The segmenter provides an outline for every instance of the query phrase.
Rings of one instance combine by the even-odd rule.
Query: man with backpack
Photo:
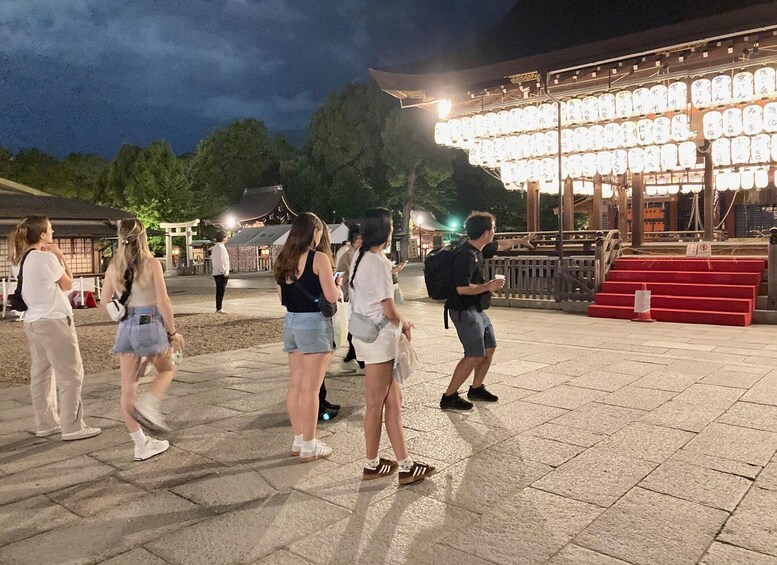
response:
[[[468,391],[467,398],[474,401],[495,402],[499,399],[485,388],[484,381],[491,364],[496,346],[496,339],[492,323],[485,311],[490,307],[491,294],[504,287],[504,278],[495,278],[486,282],[483,275],[483,259],[492,257],[499,251],[503,251],[519,245],[531,247],[532,236],[495,241],[495,216],[486,212],[473,212],[466,220],[464,225],[469,239],[458,247],[449,251],[449,256],[445,261],[449,263],[450,275],[443,268],[444,276],[450,276],[450,290],[445,306],[450,315],[464,349],[464,358],[457,364],[448,388],[442,396],[439,407],[444,410],[471,410],[474,404],[461,398],[458,390],[474,371],[473,382]]]

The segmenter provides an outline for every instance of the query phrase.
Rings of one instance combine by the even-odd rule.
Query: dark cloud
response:
[[[312,112],[328,92],[338,90],[349,82],[367,79],[367,68],[410,62],[462,43],[496,22],[516,0],[429,0],[421,3],[416,0],[166,0],[70,0],[59,2],[44,0],[2,0],[0,10],[0,144],[14,148],[36,146],[56,154],[94,151],[110,157],[124,141],[143,145],[154,139],[167,139],[178,152],[190,151],[207,132],[236,118],[257,117],[279,132],[306,129]]]

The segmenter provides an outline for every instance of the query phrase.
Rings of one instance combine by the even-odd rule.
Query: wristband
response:
[[[176,332],[171,333],[167,332],[168,339],[169,338],[171,338],[178,334],[177,330]]]

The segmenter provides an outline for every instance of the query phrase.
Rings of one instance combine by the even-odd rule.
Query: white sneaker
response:
[[[57,426],[48,430],[36,431],[35,435],[39,438],[43,438],[51,436],[60,432],[61,430],[60,426]]]
[[[135,445],[134,456],[134,461],[143,461],[162,453],[168,450],[169,446],[169,442],[165,440],[160,440],[150,437],[146,437],[145,445],[139,446]]]
[[[311,462],[320,459],[327,459],[331,456],[333,452],[332,448],[325,443],[319,440],[316,440],[315,448],[311,451],[301,450],[300,455],[300,461],[304,463]]]
[[[302,443],[298,443],[295,441],[293,441],[291,451],[292,456],[299,456],[301,452],[302,448]]]
[[[138,422],[152,430],[166,432],[170,430],[158,408],[160,401],[148,395],[144,395],[137,399],[133,416]]]
[[[65,433],[62,434],[62,439],[65,441],[71,441],[85,439],[93,437],[98,435],[102,432],[100,428],[92,427],[85,427],[75,432]]]
[[[229,313],[227,312],[222,309],[223,310],[216,310],[216,313],[219,314],[225,314]]]

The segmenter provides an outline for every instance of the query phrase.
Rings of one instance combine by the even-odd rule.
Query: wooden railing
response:
[[[595,290],[598,292],[606,278],[607,274],[621,253],[621,244],[619,230],[611,230],[607,233],[601,232],[597,238],[595,252],[595,264],[596,268],[595,285]]]
[[[704,230],[699,231],[692,230],[688,231],[668,231],[644,232],[644,242],[692,242],[704,240]],[[724,241],[728,239],[727,233],[722,230],[715,230],[713,233],[713,241]]]
[[[603,232],[591,230],[567,231],[563,232],[564,255],[593,255],[596,242]],[[543,231],[534,233],[534,250],[529,250],[525,248],[515,249],[501,253],[508,256],[527,255],[546,255],[550,256],[558,254],[558,231]],[[508,239],[528,236],[528,232],[501,232],[496,234],[495,239]]]
[[[544,256],[524,257],[499,257],[485,260],[485,275],[488,280],[497,274],[505,274],[505,285],[502,290],[494,294],[494,298],[547,300],[576,301],[593,301],[596,282],[596,261],[594,257],[570,257],[562,260],[563,274],[559,273],[559,261],[557,257]]]

